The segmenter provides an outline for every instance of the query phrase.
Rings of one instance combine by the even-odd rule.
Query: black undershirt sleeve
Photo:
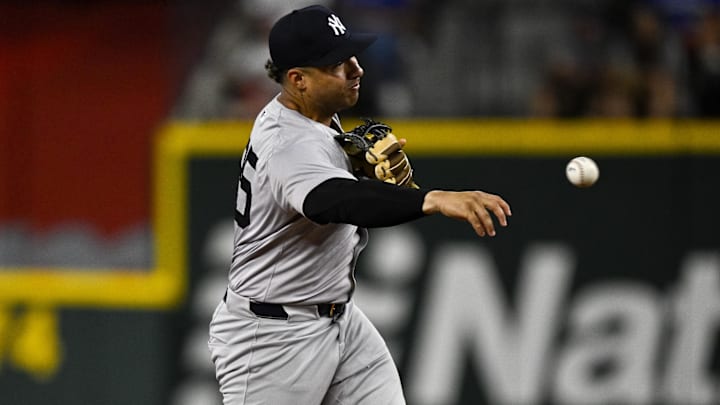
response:
[[[346,223],[368,228],[392,226],[407,222],[425,216],[422,209],[425,196],[429,190],[420,190],[402,187],[374,180],[356,180],[335,178],[323,182],[308,193],[303,204],[303,210],[306,217],[319,224],[336,223]]]

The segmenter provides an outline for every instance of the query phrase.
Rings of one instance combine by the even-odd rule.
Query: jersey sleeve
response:
[[[426,216],[422,209],[425,196],[429,190],[417,189],[402,187],[377,180],[366,179],[357,181],[344,179],[330,179],[314,188],[308,195],[304,203],[303,209],[306,217],[319,224],[338,223],[351,224],[367,228],[384,227],[397,225]]]
[[[269,184],[274,197],[281,206],[292,209],[303,215],[302,209],[306,197],[310,191],[320,184],[330,179],[336,178],[347,179],[356,179],[349,170],[349,165],[346,155],[332,139],[305,139],[301,142],[293,142],[278,148],[267,163]]]

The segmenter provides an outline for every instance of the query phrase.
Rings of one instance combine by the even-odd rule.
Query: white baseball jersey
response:
[[[262,302],[288,304],[309,304],[346,302],[350,299],[354,286],[353,272],[357,257],[367,242],[367,231],[354,225],[342,224],[319,225],[306,218],[301,209],[308,193],[320,184],[332,178],[354,179],[348,157],[333,137],[337,131],[284,106],[275,97],[257,117],[242,159],[235,218],[234,249],[229,277],[231,289],[238,295]],[[334,116],[334,122],[339,126],[339,120]]]

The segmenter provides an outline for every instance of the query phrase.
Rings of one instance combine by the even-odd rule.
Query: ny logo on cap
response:
[[[335,36],[339,36],[344,34],[346,30],[345,26],[341,23],[340,19],[336,16],[336,15],[332,14],[328,17],[328,26],[332,28],[335,35]]]

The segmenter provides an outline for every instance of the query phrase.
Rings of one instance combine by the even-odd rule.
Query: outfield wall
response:
[[[386,337],[401,371],[410,403],[418,405],[635,403],[640,404],[707,404],[720,402],[720,237],[716,234],[720,219],[720,123],[660,121],[588,121],[391,121],[397,135],[406,138],[419,185],[433,188],[480,189],[500,194],[513,206],[511,224],[494,238],[477,238],[467,224],[439,217],[428,217],[404,226],[371,230],[371,242],[359,261],[357,300]],[[250,123],[171,123],[157,139],[154,163],[153,221],[157,267],[145,272],[74,272],[70,269],[8,269],[0,274],[0,290],[6,316],[0,318],[0,354],[0,403],[46,404],[107,403],[175,404],[180,391],[212,389],[211,367],[187,361],[187,351],[203,353],[201,334],[209,317],[207,301],[216,302],[227,257],[240,153],[247,141]],[[565,163],[577,154],[594,157],[601,169],[600,181],[590,189],[575,189],[564,178]],[[34,335],[21,327],[28,318],[41,326]],[[113,277],[135,277],[139,280],[114,284]],[[147,288],[139,277],[154,277]],[[51,348],[38,356],[39,347]]]

